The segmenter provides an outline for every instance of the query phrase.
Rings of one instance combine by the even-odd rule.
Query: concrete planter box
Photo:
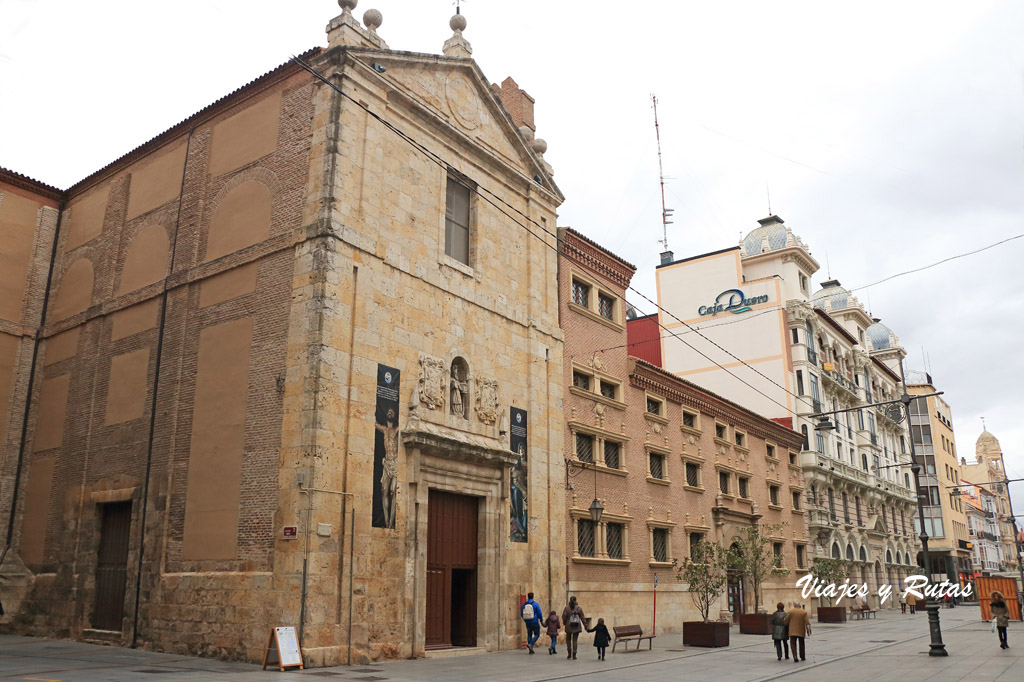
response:
[[[729,646],[729,636],[730,624],[726,622],[708,622],[692,621],[683,623],[683,646],[710,647],[724,647]]]
[[[843,606],[835,607],[819,607],[817,613],[819,623],[843,623],[847,622],[847,609]]]
[[[771,614],[763,613],[755,614],[741,614],[739,617],[739,633],[744,634],[767,635],[772,635]]]

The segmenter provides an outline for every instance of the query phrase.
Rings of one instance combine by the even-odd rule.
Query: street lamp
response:
[[[914,475],[920,523],[920,533],[919,538],[921,542],[923,561],[927,573],[926,577],[930,580],[932,572],[928,544],[929,537],[925,528],[924,502],[921,491],[920,476],[922,468],[920,463],[916,456],[913,436],[911,433],[910,443],[911,469]],[[929,656],[947,656],[948,654],[942,641],[938,610],[939,606],[937,600],[928,599],[925,606],[928,616],[930,636],[931,637]],[[900,399],[908,416],[910,415],[910,404],[913,398],[908,394],[904,371],[902,355],[899,359],[901,381],[903,392]]]

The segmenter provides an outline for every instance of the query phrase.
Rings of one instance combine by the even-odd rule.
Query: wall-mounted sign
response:
[[[285,540],[293,540],[297,539],[298,535],[298,526],[284,526],[282,530],[282,538]]]
[[[711,306],[701,306],[698,310],[698,314],[702,316],[713,316],[723,312],[738,314],[751,310],[751,306],[767,302],[769,297],[765,295],[747,298],[740,289],[729,289],[719,294]]]

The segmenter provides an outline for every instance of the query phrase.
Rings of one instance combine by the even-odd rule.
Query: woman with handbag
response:
[[[990,609],[992,617],[993,628],[998,634],[1001,649],[1009,649],[1007,641],[1007,631],[1009,611],[1001,592],[997,591],[993,591],[990,596]]]

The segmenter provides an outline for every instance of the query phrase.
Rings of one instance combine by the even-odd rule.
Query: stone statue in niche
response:
[[[498,397],[498,382],[494,379],[486,379],[476,378],[477,391],[476,400],[476,413],[478,418],[481,422],[492,426],[498,419],[499,400]]]
[[[420,403],[432,410],[443,407],[445,401],[443,393],[445,365],[442,360],[421,354],[420,359],[420,373],[417,390]]]
[[[452,362],[450,373],[450,414],[463,418],[467,418],[466,409],[466,403],[468,395],[468,366],[463,358],[455,358]]]

